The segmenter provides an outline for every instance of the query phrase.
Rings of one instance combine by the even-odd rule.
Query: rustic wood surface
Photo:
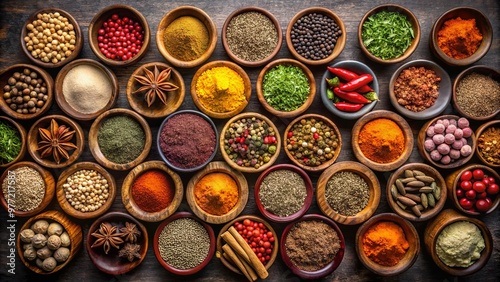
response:
[[[119,2],[131,5],[143,13],[149,22],[153,36],[163,15],[175,7],[182,5],[193,5],[206,11],[214,21],[219,33],[227,16],[236,9],[248,5],[255,5],[269,10],[279,19],[283,32],[293,15],[304,8],[312,6],[322,6],[332,9],[346,23],[347,39],[344,51],[334,62],[349,59],[359,60],[369,65],[376,72],[380,85],[380,100],[375,109],[393,110],[388,97],[388,86],[391,75],[402,63],[386,66],[374,63],[361,53],[357,40],[358,25],[365,12],[377,5],[388,2],[383,0],[361,1],[327,1],[323,0],[303,1],[243,1],[239,0],[217,1],[163,1],[159,0],[141,1],[123,0]],[[140,266],[129,273],[117,276],[108,275],[98,270],[91,262],[85,248],[62,270],[51,276],[40,276],[27,269],[17,257],[15,275],[8,274],[7,258],[9,254],[7,213],[2,209],[0,213],[0,281],[204,281],[243,281],[244,277],[233,273],[214,257],[205,269],[193,276],[180,277],[167,272],[156,259],[151,245],[148,250],[147,256]],[[414,223],[420,236],[421,251],[414,265],[408,271],[395,277],[387,278],[373,274],[361,264],[355,253],[355,235],[359,226],[339,225],[346,240],[346,252],[340,267],[323,281],[500,281],[500,213],[498,208],[494,213],[479,218],[489,227],[494,239],[493,253],[486,266],[478,273],[462,278],[447,275],[436,266],[423,246],[426,222]],[[28,59],[22,52],[20,42],[21,27],[31,13],[43,7],[59,7],[71,13],[79,23],[85,37],[84,47],[79,57],[96,59],[88,44],[87,32],[90,21],[99,10],[111,4],[111,1],[74,0],[70,1],[58,0],[31,1],[1,0],[0,5],[0,70],[16,63],[30,63]],[[494,30],[493,43],[487,55],[477,63],[499,68],[500,64],[500,2],[496,0],[464,0],[460,1],[440,0],[393,0],[392,2],[408,7],[417,17],[422,29],[421,41],[415,53],[407,60],[422,59],[435,60],[428,48],[429,35],[433,22],[448,9],[458,6],[471,6],[479,9],[488,16]],[[340,129],[344,143],[338,161],[356,160],[351,147],[351,130],[355,121],[348,121],[337,118],[327,111],[317,94],[314,101],[307,113],[320,113],[332,119]],[[126,84],[131,74],[140,64],[156,61],[164,61],[153,38],[145,57],[134,65],[122,68],[112,67],[118,78],[121,89],[116,107],[130,108],[125,95]],[[282,133],[291,119],[274,118],[262,108],[255,94],[255,83],[261,68],[245,68],[252,82],[252,97],[245,111],[261,112],[270,118]],[[279,256],[270,270],[268,281],[299,281],[298,277],[291,273]],[[386,200],[384,188],[391,172],[377,173],[383,191],[380,204],[375,214],[391,211]],[[219,36],[215,52],[208,61],[230,60],[224,50]],[[259,214],[252,193],[242,214]],[[190,69],[179,69],[187,85],[191,84],[191,79],[198,68]],[[126,211],[121,199],[121,192],[117,196],[110,211]],[[94,220],[71,219],[82,226],[84,237]],[[425,121],[409,121],[415,138]],[[85,146],[84,152],[78,161],[95,161],[90,152],[89,146]],[[189,94],[179,109],[196,109]],[[119,188],[128,171],[113,171]],[[149,120],[153,136],[155,139],[161,120]],[[423,162],[417,151],[415,142],[409,162]],[[146,160],[161,160],[154,144]],[[312,67],[317,84],[324,72],[324,67]],[[291,58],[284,41],[277,58]],[[151,240],[159,223],[145,223]],[[462,69],[450,68],[441,63],[453,80]],[[253,189],[258,174],[246,174],[249,188]],[[80,122],[87,140],[91,122]],[[276,163],[290,163],[283,150]],[[185,198],[177,211],[191,211]],[[315,200],[307,213],[321,213]],[[48,113],[53,114],[64,114],[55,103]],[[47,209],[61,210],[55,197]],[[180,174],[185,186],[194,173]],[[17,232],[28,219],[17,217]],[[215,120],[220,132],[227,120]],[[281,234],[285,224],[273,224],[277,232]],[[50,169],[56,179],[64,169]],[[35,121],[21,121],[27,130]],[[445,114],[457,114],[449,104]],[[319,174],[310,174],[315,186]],[[212,225],[217,235],[222,225]],[[48,70],[54,79],[58,69]],[[223,160],[219,150],[214,160]],[[472,123],[472,128],[476,129],[481,123]],[[451,171],[439,169],[444,176]],[[27,154],[24,160],[32,160]],[[445,207],[453,207],[448,202]],[[475,157],[471,162],[478,161]]]

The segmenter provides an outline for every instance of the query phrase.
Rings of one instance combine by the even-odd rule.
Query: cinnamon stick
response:
[[[247,254],[236,240],[232,234],[228,231],[225,231],[221,236],[221,237],[232,249],[232,250],[248,263],[250,263],[250,260]]]
[[[246,243],[244,239],[237,231],[232,225],[228,230],[230,233],[238,243],[243,249],[246,254],[247,254],[249,259],[249,263],[256,272],[261,279],[263,279],[267,278],[268,274],[267,270],[257,256],[252,250],[248,244]]]
[[[239,270],[243,273],[248,280],[252,282],[255,281],[250,275],[240,259],[234,252],[229,245],[226,244],[222,246],[222,250],[224,251],[223,255],[227,256],[226,259],[227,259],[237,266]]]

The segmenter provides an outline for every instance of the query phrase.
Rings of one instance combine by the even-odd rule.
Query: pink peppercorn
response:
[[[120,18],[117,14],[113,14],[109,19],[104,22],[102,26],[98,31],[98,37],[97,37],[99,49],[103,55],[110,59],[118,61],[125,61],[130,59],[137,55],[143,45],[144,35],[144,31],[140,23],[127,17]]]

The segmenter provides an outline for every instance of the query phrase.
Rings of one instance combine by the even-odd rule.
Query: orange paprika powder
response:
[[[228,174],[220,172],[213,172],[215,173],[210,173],[202,177],[194,186],[194,194],[196,203],[206,212],[210,214],[220,216],[228,213],[236,204],[239,198],[239,190],[238,185],[234,179]]]
[[[363,246],[363,250],[366,256],[375,263],[385,266],[394,266],[403,258],[409,248],[409,244],[405,236],[403,229],[396,223],[388,221],[382,221],[377,223],[376,223],[367,230],[362,238]]]
[[[160,170],[148,170],[136,178],[132,185],[131,193],[133,200],[141,210],[148,212],[158,212],[166,208],[171,202],[174,196],[175,192],[173,188],[171,179],[167,174]]]
[[[476,24],[476,19],[463,19],[458,17],[456,18],[445,21],[438,33],[438,46],[446,55],[455,59],[463,59],[468,57],[475,53],[481,44],[483,38],[481,33]]]
[[[405,137],[400,127],[392,120],[385,118],[380,118],[371,121],[365,124],[360,131],[358,139],[358,144],[363,155],[372,161],[379,163],[390,163],[395,161],[400,157],[404,150],[405,142]]]

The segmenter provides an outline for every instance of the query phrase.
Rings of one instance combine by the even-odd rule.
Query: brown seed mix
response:
[[[402,71],[396,80],[394,86],[394,93],[399,104],[409,110],[415,112],[420,112],[432,106],[435,102],[439,95],[439,85],[441,78],[432,70],[422,67],[411,67]]]

